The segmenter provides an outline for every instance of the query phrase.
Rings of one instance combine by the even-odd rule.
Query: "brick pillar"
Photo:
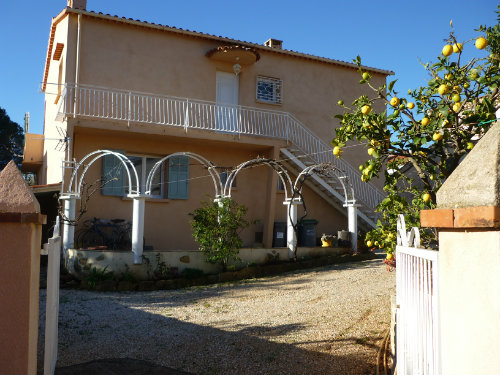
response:
[[[41,215],[38,202],[22,177],[16,165],[11,161],[0,174],[0,329],[0,374],[36,374],[38,329],[39,275],[39,266],[41,239],[41,227],[46,221],[45,215]]]
[[[500,124],[496,123],[474,148],[442,186],[437,194],[437,203],[438,209],[421,211],[421,227],[434,227],[439,229],[439,322],[441,374],[500,374]]]

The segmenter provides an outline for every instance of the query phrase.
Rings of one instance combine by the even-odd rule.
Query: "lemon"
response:
[[[442,54],[447,57],[448,56],[450,56],[453,52],[453,47],[450,45],[445,45],[442,50]]]
[[[474,145],[472,142],[468,142],[467,145],[467,149],[469,150],[473,149]]]
[[[481,50],[485,48],[486,47],[488,43],[486,39],[483,37],[479,37],[478,39],[477,37],[475,44],[476,48]]]
[[[459,112],[461,107],[461,103],[459,102],[458,102],[454,104],[453,106],[453,110],[456,114],[457,113]]]
[[[388,260],[392,260],[394,257],[392,253],[387,253],[386,259]]]
[[[409,102],[408,104],[407,102],[407,106],[409,109],[413,109],[415,106],[415,104],[413,102]]]
[[[364,72],[362,75],[362,78],[365,80],[369,80],[370,78],[370,74],[368,72]]]
[[[372,247],[373,246],[373,242],[369,240],[366,242],[367,247]]]
[[[421,122],[422,126],[426,126],[428,125],[430,121],[429,118],[425,117],[421,120]]]
[[[333,154],[336,156],[340,156],[342,152],[341,148],[337,146],[336,145],[333,149]]]
[[[362,114],[367,115],[371,112],[371,107],[369,105],[366,105],[362,106],[361,110]]]
[[[441,84],[438,89],[439,94],[442,95],[447,94],[445,93],[449,92],[449,86],[445,84]]]
[[[463,45],[460,43],[455,43],[453,46],[453,51],[454,53],[458,53],[463,51]]]
[[[431,197],[429,193],[424,193],[422,196],[423,201],[426,203],[430,201],[431,199]]]
[[[433,139],[434,141],[438,141],[442,139],[443,137],[443,135],[442,134],[437,132],[438,133],[434,133],[433,135]]]
[[[398,106],[400,102],[399,98],[395,97],[393,97],[390,101],[390,105],[394,107],[397,107]]]
[[[373,148],[369,148],[367,151],[370,156],[371,156],[375,153],[375,149]]]
[[[460,94],[456,93],[452,95],[452,98],[453,102],[457,103],[461,101],[461,97]]]
[[[339,100],[337,104],[340,106],[343,106],[344,104],[345,103],[341,100]]]

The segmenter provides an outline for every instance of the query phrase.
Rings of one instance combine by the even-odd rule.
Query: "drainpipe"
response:
[[[350,238],[353,252],[357,252],[358,248],[357,247],[357,234],[358,230],[357,219],[357,208],[361,205],[357,205],[354,200],[344,205],[344,207],[347,207],[348,213],[348,230],[350,233]]]
[[[144,223],[145,201],[145,196],[141,195],[129,195],[133,200],[133,211],[132,234],[132,244],[133,260],[134,264],[142,264],[143,245],[144,231]]]
[[[77,39],[76,55],[75,70],[75,90],[74,103],[73,114],[75,117],[76,113],[77,99],[78,92],[79,76],[80,54],[81,32],[81,23],[82,15],[78,13]]]
[[[287,243],[289,259],[293,259],[295,255],[295,250],[297,246],[297,237],[294,229],[294,225],[296,225],[297,221],[297,205],[302,204],[301,200],[296,198],[292,200],[288,199],[283,203],[287,208],[286,214],[287,218]]]

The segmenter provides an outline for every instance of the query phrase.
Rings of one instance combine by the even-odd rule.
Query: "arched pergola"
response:
[[[142,261],[143,243],[143,220],[138,220],[144,210],[144,200],[138,189],[140,185],[136,169],[132,162],[124,154],[109,150],[98,150],[88,154],[78,163],[75,162],[72,174],[68,185],[68,189],[62,193],[60,199],[64,201],[64,213],[67,220],[64,222],[63,231],[63,247],[64,251],[74,246],[74,231],[75,227],[71,224],[75,218],[76,200],[81,198],[81,190],[84,177],[88,170],[96,161],[105,156],[110,155],[118,159],[127,175],[126,179],[128,191],[127,196],[133,199],[132,243],[132,250],[134,254],[134,263],[139,265]]]
[[[292,182],[286,170],[280,163],[275,160],[271,159],[260,158],[256,158],[251,160],[244,162],[238,165],[229,175],[223,188],[223,197],[231,198],[232,186],[236,177],[243,169],[259,165],[266,165],[270,167],[277,172],[280,179],[284,187],[285,191],[285,199],[288,199],[289,195],[289,191],[291,192],[292,186]]]
[[[214,185],[215,195],[215,199],[221,196],[222,186],[219,174],[217,173],[215,165],[207,159],[197,154],[190,152],[175,152],[177,153],[170,154],[157,161],[149,173],[146,182],[146,188],[145,195],[151,195],[152,182],[161,165],[165,163],[169,159],[176,156],[187,156],[196,160],[201,164],[206,167],[212,179]]]
[[[344,201],[343,206],[347,208],[348,212],[348,230],[350,234],[351,243],[353,251],[357,252],[357,206],[353,188],[349,181],[346,173],[329,163],[319,163],[305,168],[300,172],[295,181],[293,187],[293,195],[291,201],[292,204],[289,205],[288,216],[290,223],[296,223],[297,219],[297,210],[296,205],[294,202],[296,193],[300,193],[303,183],[308,176],[317,175],[324,176],[330,178],[336,178],[341,184],[344,195]]]
[[[200,155],[190,152],[179,152],[168,155],[159,160],[148,174],[145,193],[141,195],[140,188],[140,183],[136,169],[133,163],[124,154],[109,150],[98,150],[88,154],[78,163],[74,162],[73,171],[68,186],[67,190],[62,193],[60,199],[64,201],[64,209],[67,220],[64,224],[64,250],[74,246],[74,225],[71,225],[75,218],[76,200],[81,198],[81,193],[84,177],[90,167],[98,160],[107,155],[111,155],[117,158],[126,173],[126,179],[128,191],[127,197],[132,198],[133,202],[132,229],[132,250],[134,254],[134,264],[142,264],[144,225],[145,201],[147,197],[151,195],[151,189],[153,180],[161,165],[170,158],[178,155],[187,156],[196,160],[206,167],[210,174],[214,185],[215,195],[215,199],[219,198],[222,191],[222,186],[219,174],[217,173],[216,168],[210,161]]]

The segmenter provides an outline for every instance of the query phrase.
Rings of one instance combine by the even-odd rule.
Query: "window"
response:
[[[132,163],[136,169],[141,186],[139,190],[142,195],[146,192],[146,184],[148,176],[153,167],[161,158],[148,157],[144,156],[127,156]],[[151,185],[151,191],[150,193],[152,198],[164,198],[164,168],[160,167],[156,172],[153,178]]]
[[[282,104],[282,80],[275,78],[261,76],[257,76],[256,93],[256,97],[257,101],[267,103],[278,104]]]
[[[103,158],[102,183],[102,194],[110,196],[123,196],[127,191],[126,173],[120,160],[115,155],[105,155]],[[155,164],[160,158],[144,156],[127,156],[136,169],[140,185],[139,189],[140,193],[145,193],[147,177],[149,173]],[[159,168],[155,174],[151,186],[151,198],[164,198],[164,168]],[[134,184],[134,178],[131,174],[132,180]],[[116,152],[124,153],[121,150]],[[131,187],[135,190],[136,186]]]
[[[189,156],[179,155],[168,159],[169,163],[168,168],[168,199],[188,199],[189,166]]]

